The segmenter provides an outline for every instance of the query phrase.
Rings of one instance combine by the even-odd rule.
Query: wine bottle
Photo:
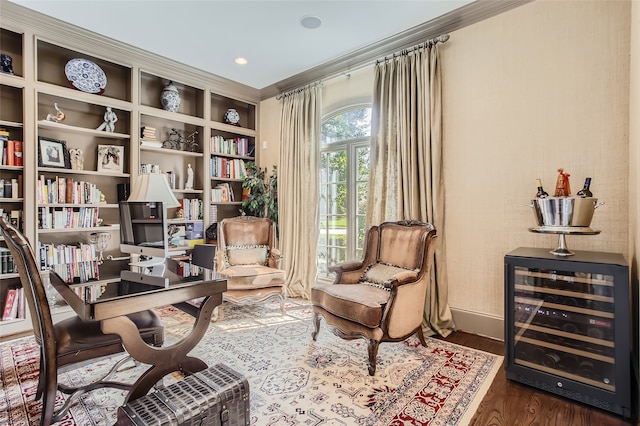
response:
[[[548,197],[548,193],[544,190],[542,184],[541,179],[538,178],[536,181],[537,185],[537,189],[536,198],[544,198]]]
[[[560,355],[554,352],[548,351],[550,352],[546,352],[543,358],[543,365],[548,367],[551,368],[557,368],[560,361]]]
[[[590,189],[591,178],[589,177],[585,178],[584,188],[577,192],[577,196],[581,197],[582,198],[592,197],[593,195]]]

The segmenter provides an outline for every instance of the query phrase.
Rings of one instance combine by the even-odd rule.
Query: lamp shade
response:
[[[128,199],[128,201],[148,201],[154,202],[162,201],[168,208],[173,207],[179,207],[180,205],[168,183],[167,179],[163,173],[147,173],[145,174],[140,174],[135,181],[134,186]]]

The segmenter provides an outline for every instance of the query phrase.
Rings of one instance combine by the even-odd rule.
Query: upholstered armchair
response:
[[[386,222],[378,226],[373,226],[368,230],[363,260],[330,267],[336,274],[334,284],[316,284],[311,291],[315,329],[312,334],[313,341],[317,339],[321,317],[325,320],[331,331],[338,336],[347,340],[362,338],[368,341],[368,371],[372,377],[375,373],[378,348],[380,343],[401,341],[416,333],[422,345],[427,346],[421,326],[435,245],[436,231],[432,224],[414,221]]]
[[[217,270],[227,276],[227,290],[223,295],[223,300],[238,305],[256,304],[274,298],[279,300],[281,312],[284,316],[285,286],[285,272],[279,268],[282,256],[274,246],[276,241],[274,222],[269,219],[249,216],[241,216],[223,219],[218,226],[218,246],[216,254],[216,260]]]

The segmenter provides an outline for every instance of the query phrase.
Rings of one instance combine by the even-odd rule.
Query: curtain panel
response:
[[[445,259],[444,216],[444,184],[442,176],[443,155],[442,136],[441,82],[438,49],[436,45],[431,47],[419,48],[411,52],[377,63],[375,69],[372,114],[372,131],[370,189],[367,217],[367,226],[384,222],[410,219],[433,223],[438,233],[435,260],[423,314],[423,331],[428,335],[439,334],[447,337],[455,328],[448,302],[448,289]]]
[[[292,297],[301,297],[310,300],[311,288],[317,279],[317,243],[319,230],[317,225],[319,189],[318,174],[321,97],[321,86],[316,85],[290,93],[282,98],[280,162],[279,171],[279,204],[278,208],[280,236],[280,247],[287,278],[287,294]]]

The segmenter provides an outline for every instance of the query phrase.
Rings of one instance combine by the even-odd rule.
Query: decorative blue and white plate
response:
[[[102,94],[103,93],[107,83],[106,73],[95,63],[86,59],[76,58],[69,61],[65,67],[65,74],[71,85],[78,90],[89,93],[98,94]]]

